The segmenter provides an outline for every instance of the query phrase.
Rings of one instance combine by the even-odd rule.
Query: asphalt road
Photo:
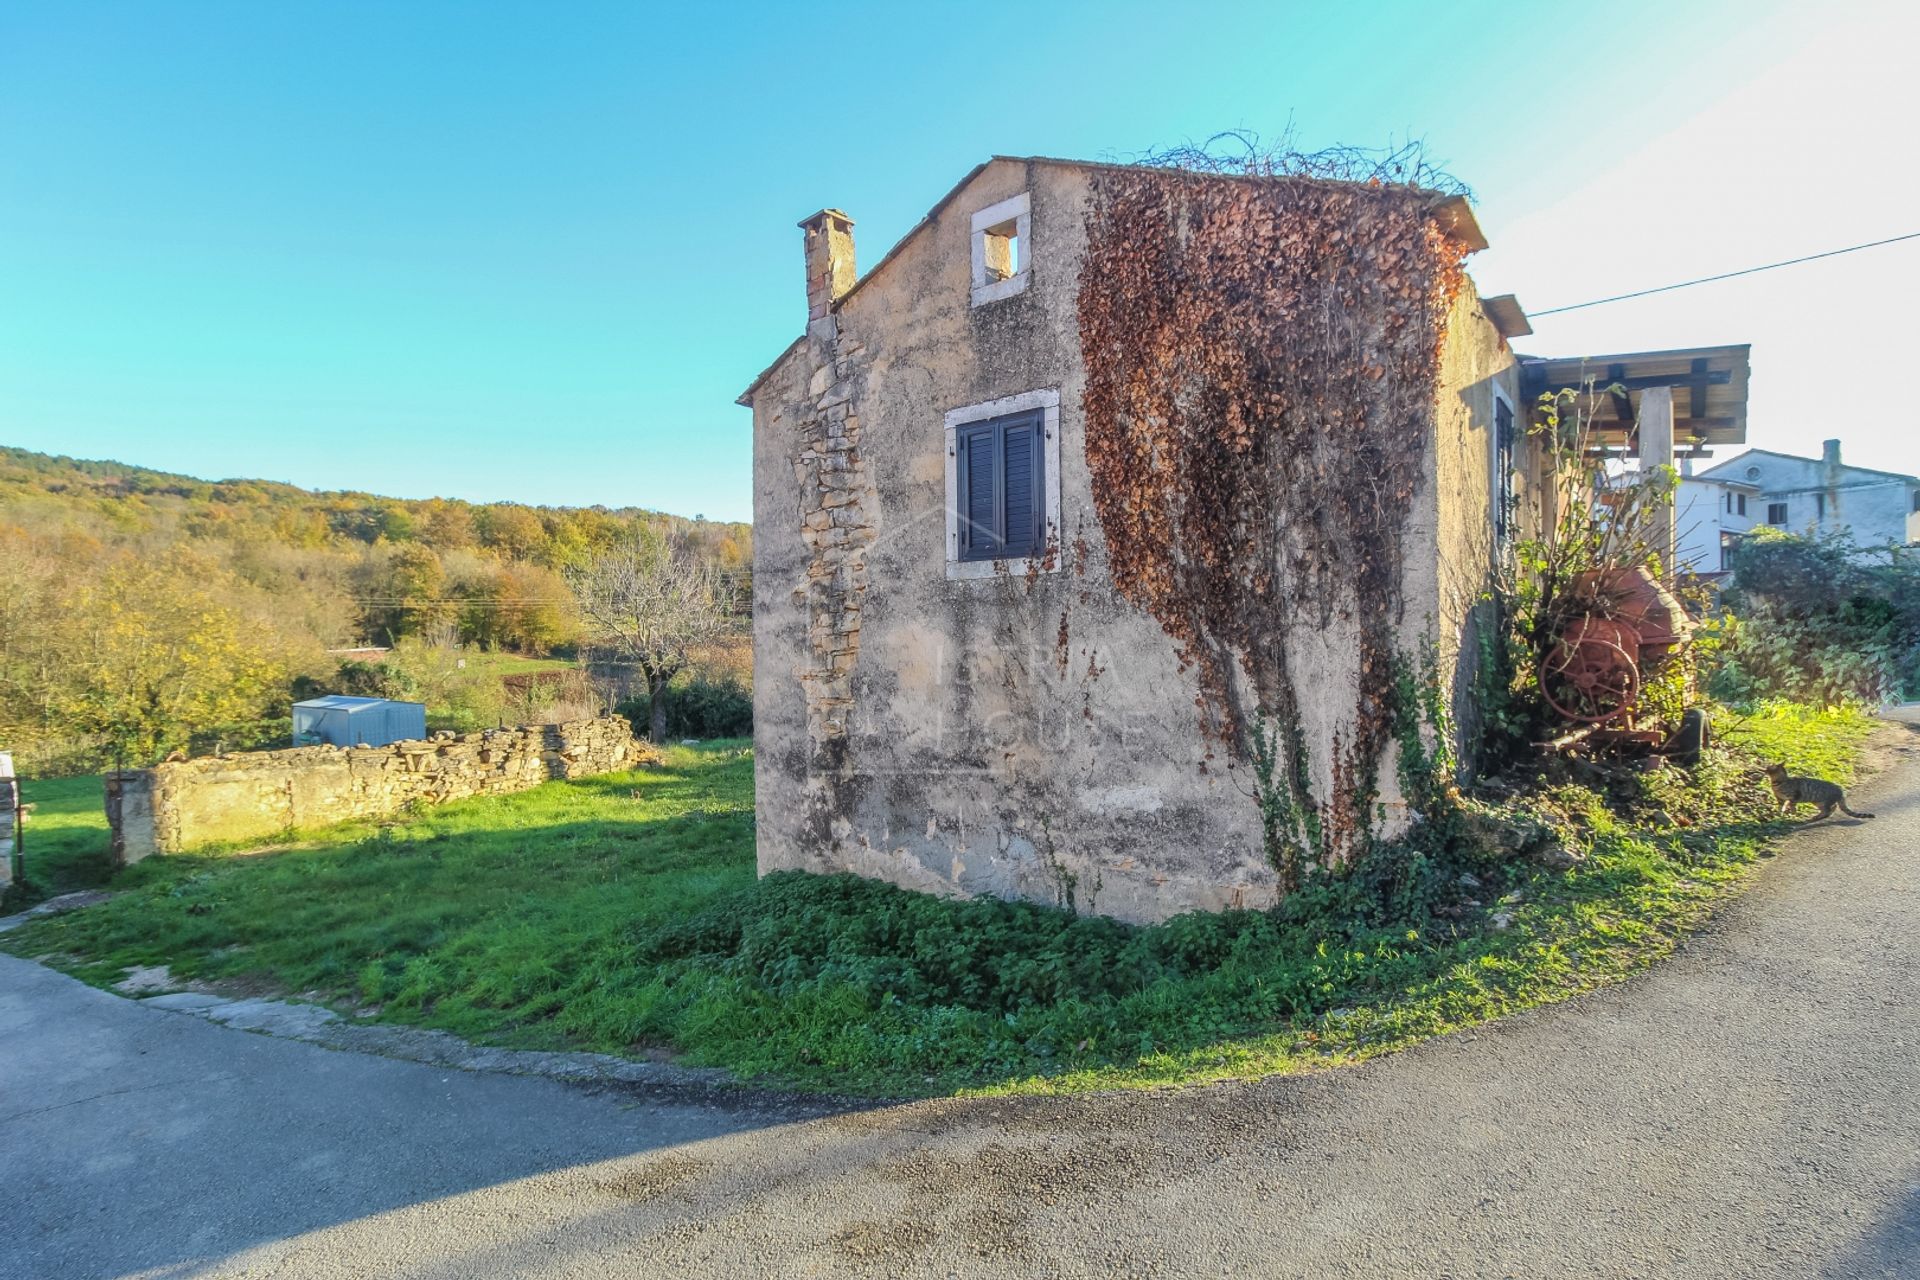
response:
[[[0,1277],[974,1276],[1920,1276],[1920,726],[1910,726],[1890,768],[1857,791],[1876,822],[1817,826],[1795,836],[1752,888],[1679,955],[1639,980],[1355,1068],[1309,1077],[1190,1091],[1077,1099],[930,1103],[834,1114],[776,1100],[745,1106],[427,1067],[248,1034],[93,991],[34,965],[0,956]]]

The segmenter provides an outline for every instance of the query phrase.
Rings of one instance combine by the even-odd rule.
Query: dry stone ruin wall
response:
[[[636,739],[625,718],[606,717],[552,725],[524,726],[371,747],[320,746],[237,754],[164,764],[151,769],[108,774],[106,800],[116,858],[129,864],[153,853],[178,852],[217,844],[274,839],[292,831],[394,813],[409,804],[438,804],[471,796],[521,791],[551,780],[615,772],[659,761],[655,748]]]

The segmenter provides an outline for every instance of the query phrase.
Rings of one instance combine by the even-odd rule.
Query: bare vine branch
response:
[[[1297,178],[1416,188],[1452,195],[1470,195],[1468,186],[1427,155],[1425,139],[1411,139],[1375,147],[1338,145],[1305,152],[1295,145],[1295,132],[1291,124],[1272,142],[1251,129],[1233,129],[1215,133],[1199,143],[1190,142],[1137,154],[1128,161],[1145,167],[1259,178]]]

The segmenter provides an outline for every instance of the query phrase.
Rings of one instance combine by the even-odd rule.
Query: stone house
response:
[[[852,218],[829,208],[803,221],[808,328],[739,398],[754,413],[756,786],[759,870],[850,871],[923,891],[1031,899],[1147,922],[1189,910],[1270,905],[1285,889],[1275,832],[1329,863],[1413,819],[1398,780],[1393,705],[1403,673],[1425,663],[1458,727],[1472,722],[1475,638],[1491,573],[1505,547],[1549,516],[1550,490],[1520,410],[1541,389],[1577,379],[1582,362],[1522,362],[1508,340],[1530,329],[1513,298],[1480,299],[1461,263],[1484,243],[1465,198],[1405,187],[1000,157],[971,171],[866,275],[856,274]],[[1654,422],[1617,422],[1615,438],[1672,443],[1675,421],[1661,371],[1694,363],[1629,364],[1625,412]],[[1715,439],[1744,399],[1744,347],[1737,374],[1715,366]]]

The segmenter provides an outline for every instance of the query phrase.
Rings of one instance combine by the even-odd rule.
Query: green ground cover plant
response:
[[[126,892],[107,904],[0,935],[0,946],[108,986],[133,965],[168,964],[179,979],[229,980],[327,1002],[359,1016],[437,1027],[495,1044],[580,1048],[722,1066],[752,1081],[885,1096],[1154,1086],[1308,1069],[1361,1058],[1617,979],[1664,955],[1780,834],[1753,753],[1840,780],[1872,722],[1858,713],[1773,706],[1722,719],[1734,748],[1712,750],[1695,774],[1616,775],[1602,790],[1573,776],[1545,776],[1509,798],[1471,801],[1467,811],[1506,829],[1532,827],[1578,862],[1569,869],[1469,844],[1388,845],[1339,876],[1315,875],[1277,911],[1192,915],[1144,928],[1030,904],[935,899],[848,876],[753,875],[752,756],[743,743],[670,749],[663,769],[570,782],[327,831],[275,852],[153,858],[115,879]]]

